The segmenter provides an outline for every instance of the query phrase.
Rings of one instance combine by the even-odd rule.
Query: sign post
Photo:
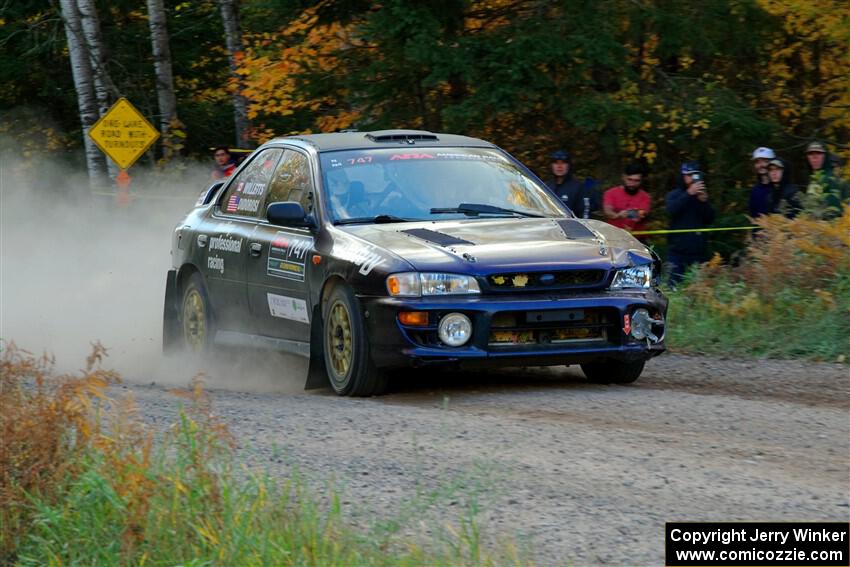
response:
[[[88,135],[92,140],[121,170],[116,179],[118,190],[115,200],[119,206],[126,207],[129,203],[129,186],[132,180],[126,170],[138,160],[159,137],[159,132],[127,99],[122,97],[90,128]]]

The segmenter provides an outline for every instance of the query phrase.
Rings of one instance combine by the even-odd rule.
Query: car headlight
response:
[[[476,294],[481,292],[477,280],[473,277],[454,274],[407,272],[390,275],[386,281],[388,291],[392,296],[407,297],[465,294]]]
[[[616,272],[612,283],[609,289],[642,288],[650,288],[653,275],[652,270],[652,265],[649,264],[645,265],[620,269]]]

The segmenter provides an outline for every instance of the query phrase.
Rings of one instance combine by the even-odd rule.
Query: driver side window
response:
[[[286,149],[272,178],[266,200],[266,206],[274,202],[293,201],[299,202],[307,213],[311,212],[312,208],[314,190],[311,173],[307,156],[297,151]]]
[[[275,166],[284,150],[272,148],[263,151],[253,158],[246,168],[239,173],[230,183],[226,192],[219,202],[221,211],[226,214],[253,218],[257,216],[260,210],[260,205],[265,194]]]

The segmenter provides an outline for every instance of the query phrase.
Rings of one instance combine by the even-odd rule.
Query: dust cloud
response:
[[[202,357],[183,355],[163,357],[161,347],[163,302],[166,273],[171,266],[170,247],[173,228],[192,206],[201,190],[209,183],[209,165],[194,164],[159,173],[139,166],[132,169],[131,202],[127,207],[118,207],[113,188],[90,192],[85,172],[45,158],[22,161],[17,156],[1,155],[0,160],[0,339],[37,354],[54,354],[59,371],[72,372],[82,367],[94,341],[100,341],[109,351],[104,366],[119,371],[125,381],[185,386],[197,372],[204,372],[207,387],[257,392],[302,392],[306,373],[306,361],[266,351],[226,351]]]

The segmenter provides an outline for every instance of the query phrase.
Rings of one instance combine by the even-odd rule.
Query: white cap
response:
[[[762,158],[770,160],[777,158],[773,150],[769,148],[765,147],[758,147],[753,152],[752,159],[754,160]]]

